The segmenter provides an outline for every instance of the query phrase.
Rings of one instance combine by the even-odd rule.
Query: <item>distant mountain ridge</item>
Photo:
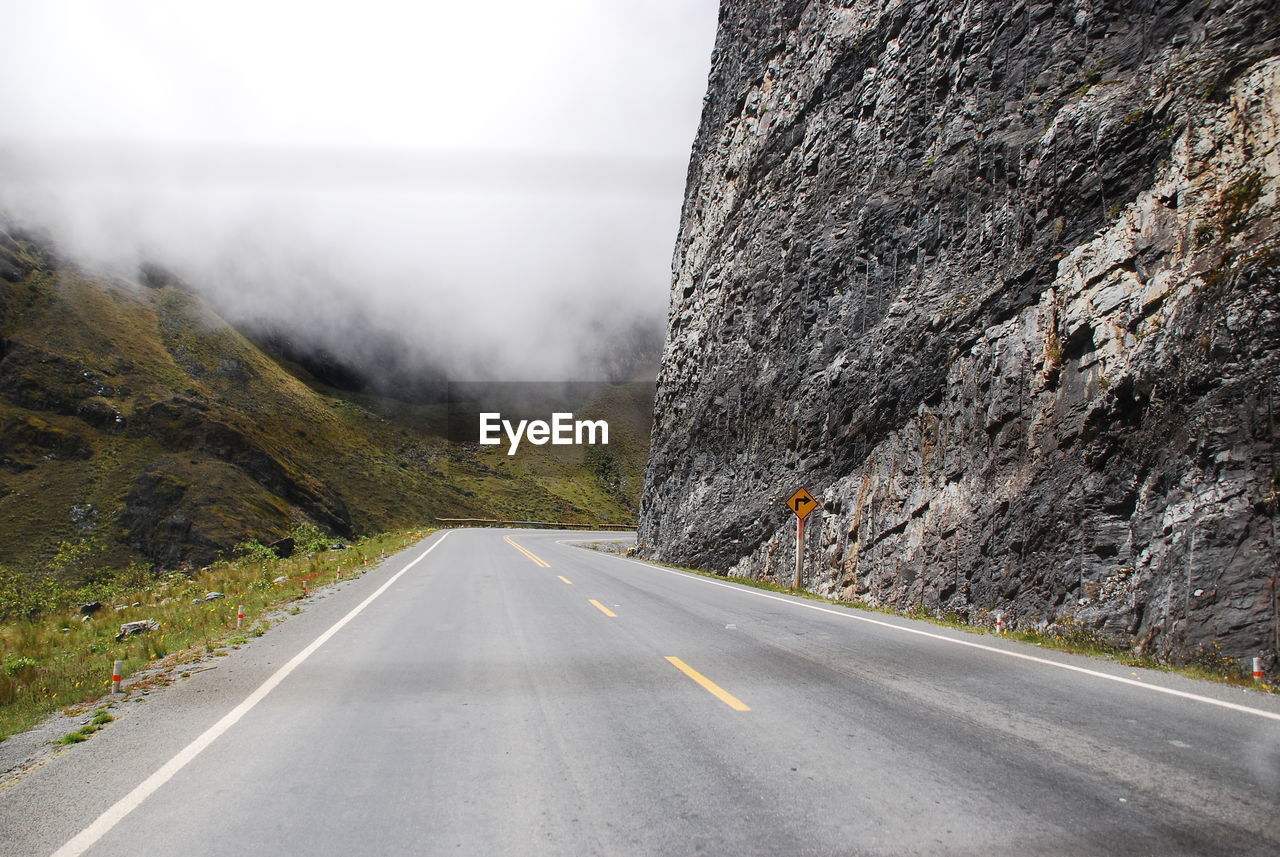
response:
[[[198,296],[157,269],[144,270],[135,282],[98,277],[58,258],[47,241],[7,227],[0,230],[0,563],[31,572],[42,569],[70,577],[141,561],[164,567],[205,564],[250,537],[270,542],[309,520],[338,538],[429,522],[435,516],[552,518],[583,523],[632,521],[644,458],[631,445],[630,482],[604,485],[583,456],[494,468],[485,451],[448,444],[442,434],[443,417],[430,408],[339,389],[269,353],[213,312]]]

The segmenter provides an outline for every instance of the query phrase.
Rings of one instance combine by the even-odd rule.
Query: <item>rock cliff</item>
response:
[[[643,549],[656,559],[790,581],[795,535],[783,499],[801,484],[822,501],[811,525],[806,587],[825,594],[991,622],[997,610],[1014,626],[1077,623],[1098,634],[1168,659],[1265,655],[1274,670],[1279,647],[1276,434],[1280,405],[1280,239],[1276,223],[1280,169],[1280,10],[1269,0],[999,3],[969,0],[764,3],[724,0],[707,96],[688,176],[640,527]]]

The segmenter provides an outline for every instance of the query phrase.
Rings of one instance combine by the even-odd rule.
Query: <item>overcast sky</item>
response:
[[[716,19],[715,0],[464,2],[72,2],[36,3],[1,0],[6,36],[0,64],[0,207],[19,220],[46,227],[77,259],[104,270],[128,271],[143,260],[159,262],[187,278],[236,323],[280,321],[343,348],[356,315],[401,339],[406,353],[465,375],[572,377],[583,374],[591,348],[621,320],[663,320],[685,171],[705,89]]]

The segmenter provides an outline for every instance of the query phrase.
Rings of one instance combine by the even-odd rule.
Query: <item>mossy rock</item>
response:
[[[92,453],[90,446],[82,436],[52,424],[38,417],[30,415],[19,415],[10,418],[0,429],[0,446],[12,457],[17,459],[26,458],[55,457],[63,459],[82,460],[89,458]]]

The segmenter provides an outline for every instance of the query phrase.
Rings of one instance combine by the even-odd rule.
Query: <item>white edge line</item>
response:
[[[243,701],[200,735],[125,796],[106,810],[83,830],[53,853],[52,857],[77,857],[93,845],[112,828],[244,716],[311,655],[408,571],[435,549],[449,533],[446,532],[419,556],[386,581],[375,591],[269,677]]]
[[[1000,655],[1032,662],[1165,694],[1254,715],[1280,722],[1280,714],[1188,692],[1160,686],[1027,654],[891,623],[856,614],[850,610],[837,610],[774,595],[749,587],[710,580],[704,577],[629,558],[604,553],[612,558],[693,581],[726,588],[734,591],[850,619]]]

